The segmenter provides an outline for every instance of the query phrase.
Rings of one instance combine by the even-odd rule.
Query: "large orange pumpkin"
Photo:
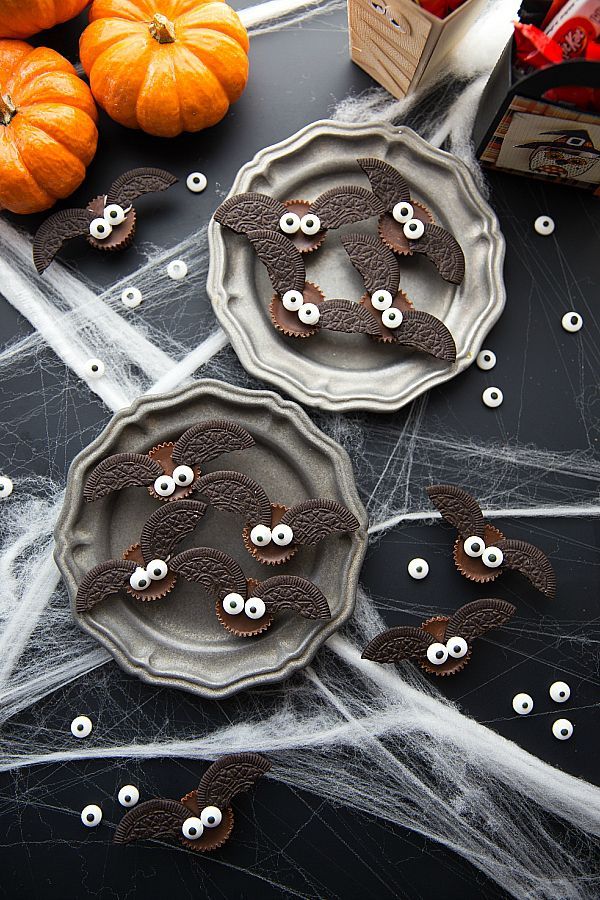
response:
[[[238,15],[221,0],[94,0],[90,13],[90,23],[80,39],[80,56],[95,98],[111,117],[124,126],[141,129],[153,135],[173,137],[184,131],[194,132],[215,124],[223,118],[229,107],[243,92],[248,76],[248,37]]]
[[[96,127],[97,110],[89,88],[77,75],[72,65],[55,51],[45,48],[33,48],[22,41],[0,40],[0,207],[18,213],[31,213],[48,209],[59,199],[69,196],[83,181],[87,167],[95,154],[98,135]]]
[[[25,38],[64,22],[78,15],[88,4],[90,0],[0,0],[0,37],[17,38]]]

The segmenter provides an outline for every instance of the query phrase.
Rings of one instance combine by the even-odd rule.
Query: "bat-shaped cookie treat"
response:
[[[410,349],[426,353],[436,358],[449,362],[456,361],[456,346],[451,333],[442,321],[422,310],[415,310],[405,293],[399,290],[400,280],[400,269],[395,255],[378,237],[367,234],[347,234],[340,239],[353,265],[361,275],[368,292],[361,298],[360,303],[377,323],[376,333],[368,332],[378,341],[395,343]]]
[[[213,216],[218,223],[244,235],[257,230],[266,229],[285,236],[289,245],[293,244],[301,253],[311,252],[322,244],[326,231],[362,221],[385,212],[385,206],[374,193],[357,186],[340,186],[324,192],[313,202],[294,200],[282,202],[262,193],[251,192],[235,195],[222,202]]]
[[[379,233],[383,241],[396,253],[402,255],[423,254],[434,264],[443,279],[457,285],[463,281],[465,270],[464,252],[451,233],[435,223],[432,215],[428,209],[411,198],[409,187],[397,169],[382,160],[374,158],[362,158],[357,161],[369,179],[374,193],[386,208],[379,220]]]
[[[130,245],[135,237],[136,213],[132,204],[138,198],[148,193],[166,190],[178,181],[176,177],[163,169],[153,168],[137,168],[126,172],[114,181],[107,193],[91,200],[86,207],[65,209],[51,215],[40,227],[35,236],[33,246],[33,258],[38,273],[42,274],[60,250],[64,243],[79,236],[85,236],[92,247],[99,250],[121,250]]]
[[[542,550],[524,541],[507,539],[497,528],[485,522],[480,506],[472,496],[458,486],[450,485],[435,485],[427,488],[428,495],[445,520],[457,530],[458,536],[454,546],[454,556],[456,567],[468,579],[483,583],[493,581],[506,569],[518,571],[528,579],[535,588],[550,598],[555,598],[556,582],[552,565]]]
[[[199,479],[197,486],[198,493],[206,497],[215,509],[242,515],[245,524],[242,535],[246,548],[259,562],[271,565],[280,564],[290,559],[301,546],[315,544],[332,535],[357,531],[359,527],[358,519],[345,507],[336,501],[321,498],[308,500],[289,507],[271,502],[263,488],[255,481],[244,474],[233,471],[217,471],[206,475]]]
[[[218,849],[229,839],[234,825],[234,818],[231,802],[237,795],[251,788],[258,779],[271,769],[270,762],[263,756],[256,753],[239,753],[222,757],[211,765],[203,775],[197,788],[178,801],[167,799],[153,799],[139,804],[127,812],[115,830],[114,843],[125,844],[144,839],[171,838],[179,840],[184,847],[195,851],[206,852]]]
[[[76,612],[82,615],[111,595],[125,591],[138,600],[147,601],[161,599],[173,589],[177,580],[177,556],[172,556],[173,548],[193,531],[205,514],[206,504],[193,500],[181,500],[158,509],[148,518],[142,529],[139,543],[134,544],[125,551],[122,559],[110,559],[97,565],[87,572],[80,583],[76,598]]]
[[[289,610],[308,619],[329,619],[331,614],[326,598],[314,584],[303,578],[291,575],[276,576],[260,582],[253,579],[247,579],[238,563],[222,551],[210,548],[203,547],[191,549],[177,555],[171,563],[178,575],[190,581],[201,585],[216,602],[216,615],[223,627],[238,636],[248,637],[263,633],[272,623],[274,614]]]
[[[516,612],[515,606],[505,601],[497,599],[482,599],[468,603],[456,611],[451,617],[439,616],[428,619],[419,627],[403,626],[392,628],[376,636],[363,651],[362,658],[381,663],[391,663],[409,659],[416,661],[422,669],[431,674],[443,676],[454,675],[466,665],[471,657],[473,641],[489,631],[506,623]]]
[[[114,491],[133,486],[146,486],[151,496],[160,501],[175,501],[187,497],[196,489],[197,481],[201,474],[200,464],[208,462],[223,454],[252,447],[256,443],[248,431],[236,423],[226,420],[209,420],[192,426],[183,433],[177,441],[162,443],[152,448],[147,454],[133,453],[119,453],[105,459],[94,468],[88,478],[84,490],[84,499],[89,502],[103,497]]]

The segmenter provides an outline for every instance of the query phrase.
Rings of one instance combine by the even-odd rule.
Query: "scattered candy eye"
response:
[[[504,557],[502,552],[499,548],[492,546],[485,548],[482,554],[482,561],[486,567],[494,569],[502,565]]]
[[[197,193],[203,192],[206,188],[208,183],[207,178],[202,172],[192,172],[187,176],[186,183],[187,188],[192,192]]]
[[[375,291],[371,297],[371,302],[374,308],[382,312],[388,309],[392,306],[393,300],[392,294],[388,291],[382,288],[381,290]]]
[[[279,524],[272,529],[272,539],[275,544],[279,546],[287,546],[293,541],[293,532],[290,526],[283,524]]]
[[[94,218],[90,224],[89,229],[90,235],[98,240],[102,240],[108,238],[112,232],[112,226],[108,221],[103,218]]]
[[[404,224],[403,229],[405,236],[410,240],[418,240],[424,235],[425,227],[423,222],[417,219],[412,219]]]
[[[549,689],[549,693],[552,700],[557,703],[565,703],[570,697],[571,693],[569,685],[562,681],[557,681],[552,684]]]
[[[402,323],[403,319],[403,315],[400,310],[393,308],[387,308],[382,314],[382,324],[387,328],[392,330],[398,328]]]
[[[411,577],[416,580],[424,579],[429,574],[429,566],[426,560],[421,558],[413,558],[408,565],[408,572]]]
[[[565,314],[561,320],[563,329],[570,333],[575,333],[581,330],[583,326],[583,319],[581,315],[572,311]]]
[[[300,229],[301,225],[301,221],[298,215],[289,211],[281,217],[279,224],[282,231],[287,234],[296,234]]]
[[[204,827],[209,828],[214,828],[221,824],[222,816],[220,809],[215,806],[208,806],[201,811],[200,818]]]
[[[165,475],[160,475],[155,481],[153,487],[155,492],[162,497],[167,497],[172,495],[177,487],[174,480],[171,476]]]
[[[311,214],[307,214],[300,220],[300,227],[303,233],[308,236],[312,236],[318,233],[321,229],[321,224],[320,219],[316,216]]]
[[[119,791],[118,796],[118,800],[121,806],[126,807],[133,807],[139,802],[139,791],[134,785],[124,785]]]
[[[5,476],[0,476],[0,499],[4,499],[8,497],[12,494],[14,486],[12,481],[9,477]]]
[[[98,379],[102,377],[105,373],[105,366],[101,359],[93,358],[86,362],[85,367],[86,373],[89,378]]]
[[[158,558],[150,561],[146,567],[146,575],[153,581],[163,580],[166,576],[168,572],[168,567],[166,562]]]
[[[244,598],[238,593],[233,592],[226,595],[222,602],[223,608],[229,615],[236,615],[242,612],[244,608]]]
[[[446,641],[446,647],[450,656],[456,659],[464,658],[468,651],[468,645],[465,639],[459,636],[455,636]]]
[[[412,220],[414,216],[414,207],[408,202],[402,201],[395,204],[392,210],[392,217],[400,224],[405,224]]]
[[[531,696],[526,693],[519,693],[512,699],[512,705],[515,712],[520,715],[527,715],[533,710],[533,700]]]
[[[135,590],[144,590],[150,585],[150,579],[145,569],[139,566],[131,575],[129,581],[131,587]]]
[[[282,304],[286,310],[295,312],[299,310],[304,303],[304,299],[302,293],[296,290],[289,290],[284,293],[282,297]]]
[[[262,618],[267,610],[264,601],[258,597],[251,597],[246,602],[244,608],[246,615],[250,618],[256,620]]]
[[[91,828],[98,826],[102,819],[102,811],[99,806],[92,804],[84,808],[81,813],[81,821],[86,827]]]
[[[552,726],[552,732],[555,738],[562,741],[567,740],[573,735],[573,724],[567,719],[557,719]]]
[[[476,364],[481,370],[488,371],[495,367],[497,360],[496,356],[491,350],[482,350],[478,355],[476,359]]]
[[[104,210],[104,219],[113,227],[120,225],[125,221],[126,215],[125,211],[119,204],[108,204]]]
[[[196,840],[202,836],[204,829],[203,823],[200,818],[193,816],[185,820],[182,826],[182,834],[189,840]]]
[[[195,477],[194,470],[190,467],[186,465],[179,465],[173,470],[172,477],[177,486],[186,487],[192,483]]]
[[[442,665],[448,660],[448,651],[445,645],[439,642],[435,642],[427,647],[427,658],[432,665]]]
[[[250,533],[250,541],[256,546],[266,546],[271,542],[272,536],[271,529],[264,525],[260,524],[253,527]]]
[[[497,408],[503,403],[503,393],[498,387],[490,387],[483,391],[482,397],[483,403],[490,408]]]
[[[187,264],[182,260],[172,260],[167,267],[167,275],[173,280],[181,280],[185,278],[188,272]]]
[[[551,217],[544,215],[535,219],[534,226],[536,232],[543,236],[549,236],[555,231],[555,223]]]
[[[128,308],[135,308],[142,303],[142,293],[138,288],[132,287],[124,290],[121,295],[121,302]]]
[[[469,557],[476,558],[481,557],[485,549],[485,544],[483,540],[476,536],[469,536],[464,542],[463,547],[465,552]]]
[[[74,737],[79,738],[86,738],[91,732],[93,727],[92,722],[87,716],[82,715],[76,717],[71,723],[71,731]]]
[[[314,325],[318,323],[320,318],[320,313],[317,305],[313,303],[303,303],[303,304],[298,311],[298,317],[303,324]]]

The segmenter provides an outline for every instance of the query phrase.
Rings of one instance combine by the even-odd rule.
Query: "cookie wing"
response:
[[[333,299],[320,304],[319,309],[320,314],[319,327],[328,330],[346,333],[360,333],[378,337],[380,329],[376,320],[369,310],[359,303],[344,299]]]
[[[357,269],[363,280],[367,291],[371,294],[378,290],[388,290],[394,297],[398,291],[400,282],[400,268],[395,254],[375,235],[353,233],[341,236],[341,242],[345,249],[353,266]]]
[[[110,456],[99,463],[91,472],[86,482],[83,494],[85,501],[90,502],[98,499],[114,491],[131,486],[147,486],[153,484],[158,477],[163,474],[163,469],[158,463],[146,454],[132,453],[121,453]]]
[[[556,580],[553,568],[549,560],[542,550],[531,544],[518,540],[505,540],[497,542],[497,545],[504,555],[503,566],[519,572],[527,578],[535,588],[553,600],[556,593]]]
[[[289,575],[276,576],[259,583],[250,595],[259,597],[264,601],[267,611],[276,613],[286,610],[290,610],[299,614],[308,619],[327,619],[331,617],[331,613],[327,600],[320,590],[311,582],[301,577]]]
[[[242,515],[248,523],[271,525],[271,504],[263,488],[254,480],[239,472],[222,470],[208,474],[198,479],[196,488],[197,492],[206,496],[214,508],[227,512],[232,512]]]
[[[471,536],[483,538],[485,525],[483,515],[480,506],[472,496],[462,489],[454,485],[433,485],[426,488],[427,494],[442,516],[444,520],[454,527],[458,532],[460,537],[464,539]]]
[[[36,232],[33,243],[33,260],[38,273],[42,274],[50,264],[65,242],[77,237],[89,234],[89,226],[95,216],[86,209],[76,208],[70,208],[55,213],[45,220]]]
[[[395,204],[401,201],[407,202],[411,200],[410,193],[407,183],[398,170],[382,160],[375,158],[361,158],[357,161],[369,179],[373,191],[384,204],[386,210],[391,210]]]
[[[446,629],[446,635],[450,638],[456,636],[462,637],[469,643],[488,631],[503,625],[516,613],[516,607],[511,603],[498,599],[481,599],[469,603],[463,606],[455,612],[448,622]]]
[[[310,209],[320,220],[322,229],[336,229],[342,226],[362,221],[385,212],[384,204],[370,191],[362,187],[350,185],[330,189],[319,196],[311,205]]]
[[[400,626],[385,631],[374,638],[363,651],[362,658],[377,662],[398,662],[405,659],[419,659],[425,656],[429,645],[435,642],[435,638],[423,629],[418,627]]]
[[[281,296],[288,290],[297,290],[303,293],[305,286],[305,264],[301,253],[285,235],[277,231],[262,230],[248,231],[247,236],[261,261],[267,269],[274,290]]]
[[[147,519],[142,529],[140,543],[143,559],[147,563],[155,558],[166,559],[177,544],[193,531],[206,512],[207,507],[205,503],[194,500],[183,499],[163,505]]]
[[[124,589],[137,566],[133,561],[127,560],[112,559],[101,563],[89,570],[83,578],[78,588],[75,604],[77,613],[81,614],[87,612],[107,597]]]
[[[355,532],[359,527],[359,523],[355,516],[345,507],[336,501],[319,498],[303,502],[288,509],[282,517],[281,522],[289,526],[292,530],[295,541],[300,544],[316,544],[328,536],[338,533]]]
[[[220,225],[225,226],[238,233],[246,234],[259,229],[278,230],[281,217],[287,212],[286,207],[279,201],[264,194],[256,192],[249,192],[236,195],[225,200],[217,209],[214,214],[214,218]]]
[[[410,242],[410,249],[414,252],[422,254],[433,262],[442,278],[451,283],[458,285],[462,283],[465,273],[465,261],[462,249],[451,233],[440,226],[432,224],[425,224],[425,231],[423,236],[418,240]]]
[[[233,591],[245,598],[247,593],[247,584],[242,569],[234,559],[222,551],[205,547],[200,547],[187,550],[173,557],[169,564],[169,568],[189,581],[200,584],[208,594],[218,599]]]
[[[115,203],[127,208],[140,196],[153,192],[164,191],[176,183],[179,179],[169,172],[163,169],[151,167],[141,167],[127,171],[114,181],[107,194],[107,204]]]
[[[403,314],[403,320],[401,325],[394,334],[394,342],[401,345],[426,353],[445,362],[456,362],[456,347],[453,337],[444,323],[435,317],[421,310],[409,310]]]
[[[239,450],[247,449],[254,445],[254,440],[248,431],[237,423],[226,420],[212,420],[205,422],[199,423],[186,430],[176,442],[173,449],[172,457],[175,464],[186,464],[192,466],[197,463],[208,462],[222,454]]]
[[[272,764],[263,756],[256,753],[238,753],[223,757],[210,765],[200,781],[197,791],[197,804],[201,808],[211,804],[222,810],[229,806],[233,798],[238,794],[251,788],[259,778],[270,770]]]
[[[181,829],[185,821],[190,815],[190,810],[180,802],[167,799],[153,799],[137,805],[126,813],[117,827],[113,839],[114,843],[126,844],[137,840],[164,837],[180,837],[182,833]]]

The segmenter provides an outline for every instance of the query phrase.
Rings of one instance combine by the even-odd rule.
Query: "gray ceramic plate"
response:
[[[55,531],[56,557],[73,605],[78,585],[85,572],[101,561],[119,556],[138,537],[143,522],[158,506],[144,488],[129,488],[92,503],[83,502],[82,489],[90,469],[106,456],[122,451],[145,452],[158,443],[175,438],[198,420],[229,417],[249,429],[257,446],[220,457],[202,468],[204,472],[228,467],[244,472],[262,483],[272,500],[290,504],[320,495],[343,502],[362,523],[357,534],[332,537],[313,548],[304,548],[287,565],[274,568],[259,565],[243,548],[239,519],[210,509],[193,534],[177,549],[204,545],[218,547],[236,558],[248,577],[266,578],[279,573],[299,574],[317,583],[329,601],[333,617],[327,623],[315,623],[289,613],[278,615],[270,629],[254,639],[235,638],[218,623],[212,601],[197,587],[181,580],[165,599],[145,604],[118,594],[98,605],[87,616],[76,616],[78,623],[108,649],[118,663],[127,671],[150,683],[181,688],[208,697],[223,697],[250,686],[281,680],[309,663],[319,646],[351,616],[366,543],[366,515],[357,495],[351,463],[345,451],[316,428],[301,408],[269,391],[250,391],[208,379],[170,394],[140,398],[130,408],[116,415],[100,436],[75,459],[69,473],[64,505]]]
[[[252,374],[306,404],[328,410],[370,409],[383,412],[397,409],[432,387],[450,379],[468,367],[475,358],[486,335],[502,312],[505,301],[503,278],[504,241],[496,217],[481,196],[467,167],[453,156],[432,147],[409,129],[394,129],[388,125],[364,126],[323,121],[312,124],[283,142],[263,150],[239,171],[230,194],[254,190],[282,199],[314,199],[322,191],[345,182],[370,187],[355,159],[372,155],[386,160],[400,169],[410,185],[414,197],[430,208],[439,223],[453,232],[463,248],[466,260],[466,278],[458,288],[443,281],[430,262],[419,256],[403,261],[401,286],[419,307],[441,318],[453,334],[457,347],[457,362],[450,366],[427,356],[372,342],[366,336],[351,336],[322,332],[307,340],[287,338],[274,329],[267,309],[272,292],[266,272],[246,238],[211,221],[209,228],[210,264],[207,288],[217,316],[244,367]],[[339,241],[341,231],[328,234],[322,248],[307,258],[307,278],[319,284],[327,297],[360,298],[365,289]],[[376,220],[347,227],[343,231],[376,231]]]

